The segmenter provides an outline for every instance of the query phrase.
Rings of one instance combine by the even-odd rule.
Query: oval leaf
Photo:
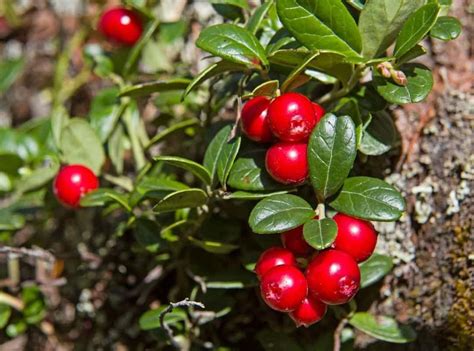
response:
[[[153,209],[154,211],[159,213],[166,212],[174,211],[179,209],[188,208],[193,208],[198,207],[203,205],[207,203],[208,198],[206,194],[203,190],[195,188],[177,191],[172,193],[163,198]]]
[[[338,229],[336,223],[333,219],[327,218],[319,220],[312,220],[305,223],[303,229],[303,235],[306,242],[314,248],[318,250],[322,250],[326,248],[330,247],[336,238]]]
[[[402,196],[394,187],[379,179],[367,177],[353,177],[346,180],[341,191],[336,198],[330,205],[339,212],[366,220],[383,221],[394,221],[399,219],[405,210],[405,202]]]
[[[73,118],[69,122],[62,131],[61,136],[60,148],[62,152],[65,163],[72,164],[81,164],[90,168],[94,173],[99,174],[102,166],[105,160],[105,156],[100,139],[99,138],[92,127],[85,120],[77,118]]]
[[[408,326],[399,326],[395,320],[391,318],[383,316],[375,317],[367,312],[357,312],[349,319],[349,323],[356,328],[377,339],[394,343],[407,343],[416,339],[416,334],[413,329]]]
[[[391,257],[379,254],[373,254],[368,260],[360,264],[359,266],[361,274],[361,288],[367,287],[375,283],[384,277],[388,273],[390,272],[393,267],[393,263]]]
[[[405,73],[408,82],[406,86],[400,86],[390,80],[385,79],[377,73],[374,76],[373,83],[378,93],[389,102],[396,104],[403,104],[419,102],[425,99],[433,87],[433,78],[430,70],[421,64],[406,64],[401,67],[401,70]]]
[[[81,207],[94,207],[103,206],[107,203],[112,202],[116,202],[123,206],[127,211],[131,211],[128,201],[125,195],[121,194],[114,190],[105,188],[100,188],[83,196],[80,203]]]
[[[375,114],[370,123],[363,133],[361,142],[359,146],[359,150],[366,155],[380,155],[390,150],[394,144],[396,139],[396,128],[390,115],[384,111]]]
[[[247,29],[255,35],[260,28],[267,14],[274,2],[273,0],[269,0],[269,1],[264,2],[261,6],[256,9],[249,19],[246,25]]]
[[[337,117],[331,114],[327,114],[319,123],[311,135],[308,147],[308,158],[310,178],[313,186],[318,194],[325,199],[338,191],[352,168],[356,155],[356,136],[354,123],[350,117],[346,116]]]
[[[254,232],[260,234],[265,234],[280,233],[297,227],[304,224],[305,222],[314,217],[314,212],[311,206],[303,199],[295,195],[284,194],[286,195],[277,195],[269,197],[259,202],[252,211],[249,218],[249,225]]]
[[[358,57],[361,49],[361,38],[355,20],[341,1],[327,0],[276,0],[278,14],[281,21],[287,30],[300,42],[310,50],[325,50],[331,52],[336,52],[349,57]]]
[[[192,173],[202,181],[206,184],[211,184],[211,177],[209,173],[206,168],[195,162],[191,160],[179,157],[173,156],[159,156],[154,158],[155,161],[159,161],[164,162],[173,166],[181,168],[186,170]]]
[[[442,16],[437,19],[435,24],[431,30],[430,35],[431,37],[445,41],[455,40],[461,34],[462,28],[461,24],[458,19],[450,16]]]
[[[399,58],[405,54],[426,36],[436,22],[440,8],[437,3],[430,3],[424,6],[423,6],[411,15],[404,24],[397,38],[394,53],[395,57]]]
[[[249,67],[253,67],[268,66],[268,62],[264,49],[256,37],[248,30],[233,24],[219,24],[207,28],[202,31],[196,43],[199,48],[232,62],[243,64]]]

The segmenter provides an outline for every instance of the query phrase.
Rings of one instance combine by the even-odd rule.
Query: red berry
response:
[[[247,101],[244,105],[242,109],[241,115],[242,129],[249,139],[258,142],[270,142],[273,138],[273,136],[268,123],[267,114],[268,108],[270,104],[270,100],[266,97],[262,96],[258,96]]]
[[[281,234],[281,239],[283,246],[298,256],[306,256],[311,253],[313,249],[305,240],[303,236],[303,226],[301,226],[288,231]]]
[[[296,93],[286,93],[274,99],[268,110],[268,115],[270,127],[275,136],[284,141],[291,141],[295,142],[300,141],[306,141],[316,124],[316,119],[314,109],[311,101],[303,95]]]
[[[359,289],[360,285],[360,270],[355,260],[348,253],[333,249],[322,252],[315,256],[308,266],[306,271],[306,275],[309,289],[313,296],[318,299],[327,304],[334,305],[342,304],[346,303],[352,299]]]
[[[261,292],[261,296],[268,306],[277,311],[287,312],[295,310],[301,303],[307,294],[307,283],[304,275],[297,267],[286,265],[281,265],[270,269],[263,277],[260,284]]]
[[[120,44],[128,46],[133,46],[139,39],[143,30],[141,18],[134,11],[121,7],[117,7],[108,10],[103,13],[100,19],[98,27],[105,37]]]
[[[293,320],[296,324],[297,327],[303,326],[308,327],[318,322],[323,318],[326,313],[327,309],[327,305],[320,301],[311,297],[306,297],[297,308],[293,311],[288,314]]]
[[[377,241],[377,234],[373,226],[370,222],[352,217],[338,212],[333,218],[337,225],[338,229],[337,235],[333,247],[350,255],[358,262],[364,261],[370,257],[374,251]]]
[[[277,181],[284,184],[296,184],[304,182],[308,174],[307,151],[307,143],[287,143],[281,142],[271,146],[267,151],[266,156],[266,168],[269,174]]]
[[[73,207],[79,207],[80,200],[83,195],[98,188],[99,184],[98,178],[96,176],[89,168],[81,165],[70,165],[62,168],[57,175],[54,181],[53,188],[56,197],[62,204]]]
[[[316,123],[320,123],[319,122],[325,114],[325,110],[322,106],[317,103],[314,102],[312,103],[315,115],[316,121]]]
[[[296,266],[297,264],[296,260],[292,252],[286,249],[278,247],[273,247],[264,251],[260,256],[257,262],[255,267],[255,271],[259,279],[261,279],[265,273],[276,266],[283,265],[287,265]]]

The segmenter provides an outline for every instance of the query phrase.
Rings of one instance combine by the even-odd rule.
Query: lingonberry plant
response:
[[[356,306],[367,288],[382,279],[392,268],[391,258],[374,252],[378,236],[372,222],[398,221],[406,209],[400,190],[381,179],[368,176],[367,157],[384,155],[398,147],[397,133],[390,112],[394,105],[420,102],[427,97],[434,82],[429,68],[413,60],[426,53],[422,41],[428,36],[445,40],[454,39],[460,32],[458,21],[446,16],[450,1],[437,0],[268,0],[253,8],[241,0],[214,0],[213,5],[222,23],[202,28],[195,44],[205,53],[210,65],[193,77],[188,66],[182,63],[151,69],[163,58],[157,53],[182,31],[179,24],[160,21],[145,1],[124,1],[124,7],[105,10],[89,33],[102,32],[102,44],[87,41],[83,32],[77,34],[60,55],[54,81],[50,117],[0,131],[2,191],[6,196],[0,217],[0,228],[11,233],[43,217],[75,211],[79,224],[84,213],[100,224],[89,231],[103,231],[107,240],[101,243],[101,256],[121,256],[120,271],[132,270],[143,278],[143,283],[127,278],[128,292],[119,291],[112,305],[126,315],[124,334],[139,340],[136,325],[152,334],[153,342],[185,350],[200,346],[212,349],[253,348],[258,343],[266,350],[279,343],[293,350],[311,349],[317,343],[324,349],[341,349],[341,331],[354,328],[387,342],[405,343],[415,339],[414,331],[389,317],[374,316]],[[85,78],[103,79],[103,88],[94,98],[87,116],[72,118],[68,103]],[[83,50],[84,68],[76,77],[69,77],[67,65],[78,48]],[[24,330],[28,321],[22,306],[15,321]],[[11,305],[3,310],[2,327],[9,323]],[[45,316],[43,302],[32,320],[36,323]],[[313,327],[308,334],[296,327]],[[64,208],[51,198],[51,189]],[[139,312],[126,311],[136,304]],[[354,332],[344,340],[351,344]],[[59,228],[68,228],[66,219]]]

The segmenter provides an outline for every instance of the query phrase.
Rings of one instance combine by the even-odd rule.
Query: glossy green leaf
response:
[[[290,73],[282,84],[281,89],[282,92],[290,91],[294,89],[300,85],[297,81],[301,79],[303,73],[309,64],[315,60],[318,55],[320,55],[319,51],[311,54],[308,54],[304,61],[291,72]]]
[[[181,78],[174,79],[163,81],[155,81],[143,83],[131,86],[121,90],[119,96],[127,96],[137,98],[135,97],[147,96],[155,93],[169,91],[180,90],[184,90],[189,84],[192,80]]]
[[[143,218],[140,218],[135,221],[134,236],[138,243],[144,247],[149,251],[154,253],[157,252],[163,243],[160,233],[161,229],[157,223],[158,222]]]
[[[337,117],[331,114],[327,114],[319,123],[311,135],[308,146],[308,159],[310,178],[313,186],[317,193],[323,198],[327,198],[339,190],[352,168],[356,155],[356,140],[355,127],[354,123],[350,117],[346,116]]]
[[[11,315],[11,307],[5,304],[1,303],[0,306],[0,329],[3,329],[6,325]]]
[[[203,249],[208,252],[216,254],[227,254],[239,248],[239,246],[237,245],[230,244],[221,242],[206,240],[200,240],[193,237],[188,237],[188,240],[194,245]]]
[[[413,329],[408,326],[399,326],[395,320],[389,317],[381,316],[376,317],[366,312],[356,312],[349,320],[349,324],[369,335],[377,339],[394,343],[407,343],[416,340],[416,334]]]
[[[398,58],[405,54],[426,36],[436,22],[440,9],[439,5],[436,3],[430,3],[423,6],[411,15],[404,24],[399,34],[398,35],[394,51],[394,55]]]
[[[239,191],[233,192],[229,194],[224,196],[224,199],[243,200],[259,200],[272,196],[276,195],[280,195],[288,193],[290,191],[282,190],[284,191],[266,192],[255,192]]]
[[[406,86],[400,86],[391,80],[383,78],[378,73],[374,74],[373,83],[378,93],[389,102],[396,104],[404,104],[420,102],[425,99],[430,92],[433,86],[433,78],[430,70],[426,67],[420,64],[411,64],[402,65],[401,70],[405,73],[408,82]]]
[[[255,96],[269,96],[273,97],[276,93],[279,88],[279,81],[277,80],[271,80],[263,83],[258,86],[252,91],[252,95]]]
[[[367,177],[353,177],[346,180],[341,191],[335,199],[329,204],[337,211],[352,216],[368,220],[379,221],[394,221],[399,219],[405,210],[405,202],[399,191],[397,191],[394,187],[379,179]]]
[[[188,208],[193,208],[201,206],[207,203],[208,198],[206,194],[203,190],[195,188],[191,188],[174,192],[168,195],[161,200],[153,209],[154,211],[159,213],[166,212],[174,211],[179,209]]]
[[[327,0],[276,0],[278,14],[281,21],[287,30],[300,42],[310,50],[320,50],[339,53],[345,56],[354,57],[358,57],[361,49],[361,40],[357,26],[355,21],[347,9],[341,1]]]
[[[118,192],[112,189],[102,188],[101,188],[89,193],[82,197],[80,203],[81,207],[100,207],[106,204],[111,202],[115,202],[119,204],[123,207],[128,211],[131,211],[128,201],[125,195]]]
[[[160,322],[160,314],[169,306],[165,305],[156,309],[150,310],[146,312],[140,317],[139,322],[140,329],[145,330],[149,330],[156,329],[161,327]],[[175,309],[165,315],[164,320],[165,323],[170,326],[176,325],[178,323],[187,320],[187,316],[185,311],[176,307]]]
[[[256,37],[248,30],[233,24],[218,24],[204,29],[196,42],[197,46],[202,49],[226,60],[251,67],[257,68],[261,66],[268,66],[268,62],[264,49]]]
[[[362,37],[363,53],[364,57],[371,58],[377,57],[385,51],[394,41],[397,35],[410,14],[418,9],[425,4],[425,0],[367,0],[364,8],[361,12],[359,20],[359,29]]]
[[[384,111],[380,111],[374,115],[370,123],[363,133],[361,142],[359,146],[359,150],[366,155],[380,155],[385,153],[392,148],[396,140],[396,128],[390,114]]]
[[[260,201],[253,209],[249,218],[249,224],[254,233],[261,234],[267,234],[280,233],[297,227],[304,224],[305,222],[314,217],[314,211],[310,205],[303,199],[295,195],[286,194],[284,195],[277,195],[266,198]]]
[[[118,96],[119,91],[116,87],[101,90],[93,99],[89,115],[90,125],[96,132],[102,142],[105,142],[108,138],[113,130],[124,108],[120,103]]]
[[[22,71],[23,71],[26,60],[22,58],[18,58],[20,59],[3,60],[0,63],[0,93],[4,92],[12,85]]]
[[[248,68],[244,65],[237,63],[225,61],[220,61],[209,66],[198,74],[189,84],[183,94],[183,98],[187,96],[193,89],[201,84],[208,79],[217,76],[226,72],[244,71]]]
[[[255,35],[262,25],[262,23],[264,20],[267,14],[274,2],[273,0],[268,0],[256,9],[250,17],[246,25],[247,29]]]
[[[422,46],[423,45],[417,44],[402,56],[396,60],[398,65],[402,65],[420,56],[424,55],[428,51]]]
[[[83,119],[75,118],[70,120],[61,133],[61,141],[60,148],[62,152],[65,163],[72,164],[81,164],[90,168],[95,173],[99,175],[105,159],[104,151],[100,140],[93,128]]]
[[[181,168],[186,170],[192,173],[202,181],[206,184],[211,185],[211,177],[207,169],[195,162],[191,160],[179,157],[173,156],[159,156],[154,158],[155,161],[160,162],[164,162],[173,166]]]
[[[375,283],[381,279],[393,269],[393,263],[391,257],[374,253],[370,258],[359,265],[361,274],[361,288],[367,287]]]
[[[460,35],[462,30],[462,26],[460,22],[457,18],[449,16],[442,16],[437,19],[435,25],[431,29],[430,35],[431,37],[445,41],[455,40]]]
[[[232,125],[227,125],[218,132],[209,144],[204,156],[203,166],[208,170],[211,175],[212,184],[215,184],[218,178],[222,185],[225,185],[230,172],[239,151],[241,140],[241,136],[237,136],[228,141],[232,131]]]
[[[190,189],[187,185],[177,181],[163,177],[149,176],[145,176],[137,185],[135,190],[132,194],[130,200],[130,204],[133,206],[145,198],[157,199],[160,200],[171,193],[180,190]]]
[[[235,189],[250,191],[259,191],[281,189],[285,187],[281,184],[276,182],[267,172],[265,166],[265,161],[266,149],[258,148],[253,149],[242,153],[236,160],[231,170],[228,181],[228,185]]]
[[[303,235],[306,242],[314,248],[318,250],[322,250],[330,247],[336,238],[337,232],[337,224],[333,219],[329,218],[325,218],[320,220],[312,220],[305,223],[303,229]]]

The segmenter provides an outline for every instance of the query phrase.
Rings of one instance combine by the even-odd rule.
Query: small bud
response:
[[[391,71],[393,68],[393,66],[388,62],[383,62],[376,66],[377,70],[382,76],[386,78],[390,78],[391,76]]]
[[[406,86],[408,82],[407,79],[406,74],[405,76],[404,72],[397,70],[392,70],[391,72],[391,76],[394,82],[399,85],[404,86]]]

